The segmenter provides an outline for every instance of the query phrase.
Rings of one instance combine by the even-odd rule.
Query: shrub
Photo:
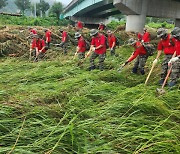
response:
[[[160,23],[156,23],[152,22],[148,24],[149,27],[156,28],[161,28],[161,27],[170,29],[174,27],[174,25],[173,24],[169,24],[166,22]]]
[[[37,17],[39,18],[27,17],[25,16],[19,17],[4,15],[0,15],[0,25],[5,25],[3,24],[12,25],[23,25],[40,26],[65,26],[69,24],[69,21],[65,19],[59,21],[59,23],[57,23],[57,19],[54,17],[47,17],[43,18]]]
[[[125,21],[121,21],[117,22],[118,21],[112,21],[111,23],[107,24],[107,28],[110,29],[115,29],[119,26],[121,25],[125,25]]]

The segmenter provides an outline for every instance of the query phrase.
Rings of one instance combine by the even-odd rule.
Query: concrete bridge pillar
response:
[[[180,19],[176,19],[175,21],[175,25],[176,27],[180,27]]]
[[[148,4],[149,0],[143,0],[142,3],[142,5],[140,8],[141,8],[140,15],[127,15],[126,30],[127,31],[142,32],[145,25],[146,20],[146,16],[148,7]],[[141,4],[137,4],[137,5],[141,5]]]
[[[141,31],[143,30],[145,23],[146,19],[146,15],[128,15],[126,19],[126,31],[143,32]]]

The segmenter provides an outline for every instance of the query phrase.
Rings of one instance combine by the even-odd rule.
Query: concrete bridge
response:
[[[138,32],[142,31],[143,27],[144,27],[147,15],[148,16],[153,17],[166,18],[170,18],[175,19],[176,26],[180,26],[180,0],[72,0],[68,6],[64,9],[64,16],[73,20],[80,20],[88,24],[97,24],[102,21],[105,22],[109,16],[122,13],[122,14],[127,15],[126,30],[127,31],[133,31]]]

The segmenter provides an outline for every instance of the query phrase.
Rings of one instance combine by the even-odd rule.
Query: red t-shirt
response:
[[[31,47],[33,50],[36,46],[36,40],[37,39],[33,38],[31,43]],[[31,29],[30,32],[30,33],[35,34],[37,34],[37,31],[35,29]]]
[[[144,40],[144,42],[150,42],[150,34],[147,32],[145,32],[142,37],[142,40]]]
[[[175,47],[176,46],[172,45],[171,41],[173,41],[175,45],[175,39],[170,39],[170,34],[168,34],[168,36],[165,40],[163,39],[162,38],[160,42],[159,42],[157,50],[163,50],[165,55],[173,55],[175,51]]]
[[[47,42],[51,42],[51,31],[48,30],[47,32],[46,30],[45,37],[47,41]]]
[[[106,51],[106,39],[104,35],[103,34],[99,34],[99,32],[97,36],[92,38],[91,45],[96,46],[94,47],[98,47],[98,46],[102,45],[104,46],[100,48],[96,50],[95,49],[95,53],[100,54],[104,54]]]
[[[35,29],[31,29],[30,32],[30,33],[37,34],[37,31]]]
[[[67,40],[67,35],[68,37],[67,32],[63,31],[62,36],[62,42],[66,42]]]
[[[130,62],[135,59],[138,55],[146,55],[147,53],[144,47],[145,46],[142,46],[140,42],[136,42],[135,46],[133,47],[136,49],[133,54],[132,54],[128,60],[128,62]]]
[[[36,47],[36,39],[32,39],[31,45],[31,49],[37,48]]]
[[[39,39],[38,41],[37,39],[36,46],[38,49],[39,50],[41,50],[44,46],[45,48],[45,41],[41,39]],[[47,51],[45,49],[41,51],[44,53]]]
[[[176,56],[179,56],[180,54],[180,40],[176,40],[175,42],[175,46]]]
[[[104,30],[105,29],[105,25],[101,24],[100,24],[98,29],[100,30]]]
[[[83,23],[80,21],[78,21],[77,24],[77,28],[82,29],[83,27]]]
[[[110,48],[112,48],[113,43],[114,41],[116,46],[116,37],[112,34],[110,35],[108,35],[108,43]]]
[[[142,34],[140,33],[137,34],[138,40],[140,40],[141,42],[142,38]]]
[[[78,41],[79,52],[85,52],[86,50],[86,43],[82,36],[81,36],[79,40]]]

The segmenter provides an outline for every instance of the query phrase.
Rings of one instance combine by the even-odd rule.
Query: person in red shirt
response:
[[[76,50],[76,54],[74,55],[78,54],[79,59],[81,60],[85,58],[86,44],[86,42],[83,37],[79,32],[76,32],[75,35],[75,39],[79,40],[78,41],[78,44]]]
[[[64,56],[65,55],[67,55],[67,49],[68,37],[68,33],[64,30],[60,30],[61,36],[62,34],[62,39],[60,45],[60,47],[64,48],[63,49]]]
[[[139,41],[143,40],[142,39],[142,34],[141,33],[137,33],[138,42]]]
[[[171,39],[170,33],[169,35],[167,32],[168,31],[163,28],[159,28],[161,29],[158,29],[157,33],[157,37],[161,39],[158,44],[158,49],[157,47],[158,52],[156,58],[153,62],[154,65],[157,64],[159,58],[162,52],[163,51],[165,55],[162,65],[162,69],[161,78],[159,82],[160,85],[162,85],[166,77],[168,69],[168,63],[172,57],[175,51],[175,39]]]
[[[137,73],[138,69],[139,69],[141,74],[144,75],[145,73],[144,69],[146,62],[148,58],[147,52],[143,45],[142,45],[140,41],[136,41],[136,40],[132,38],[133,39],[129,39],[128,41],[128,45],[132,45],[135,49],[135,51],[133,53],[128,59],[125,63],[124,66],[131,62],[132,61],[136,58],[137,58],[137,59],[132,70],[133,73]]]
[[[172,87],[177,84],[177,82],[180,76],[180,29],[179,27],[175,27],[171,33],[172,37],[175,39],[175,51],[173,55],[168,64],[170,67],[172,64],[172,71],[170,75],[170,78],[169,87]]]
[[[46,46],[46,50],[50,48],[51,36],[51,31],[48,29],[44,29],[45,35],[45,40]]]
[[[32,57],[36,57],[36,42],[37,34],[32,34],[31,32],[30,37],[31,38],[32,38],[30,46],[30,50],[29,59],[30,61]]]
[[[99,69],[102,71],[104,68],[104,62],[106,55],[106,39],[104,35],[97,32],[99,31],[95,29],[92,29],[90,32],[90,36],[92,36],[91,46],[89,51],[86,56],[89,56],[91,52],[93,52],[90,58],[90,65],[89,69],[90,71],[96,68],[95,64],[94,62],[97,57],[99,57]]]
[[[150,33],[146,31],[148,30],[145,28],[143,30],[143,34],[141,40],[142,43],[149,43],[150,41]],[[140,36],[139,35],[139,37],[140,37]]]
[[[100,31],[104,31],[106,27],[104,23],[102,22],[100,23],[99,24],[98,30]]]
[[[107,31],[108,35],[108,43],[110,50],[111,54],[112,55],[110,56],[115,55],[116,39],[115,35],[110,31],[112,30],[109,30]]]
[[[45,48],[46,46],[45,41],[38,36],[35,38],[37,38],[36,41],[36,56],[35,61],[38,61],[39,58],[43,58],[47,50]]]
[[[37,34],[37,30],[32,28],[33,27],[28,27],[29,32],[33,34]]]
[[[75,26],[77,30],[78,31],[82,31],[83,27],[83,22],[79,21],[76,21],[76,25]]]
[[[30,45],[30,55],[29,59],[31,60],[31,57],[32,55],[35,56],[35,48],[36,40],[37,30],[32,28],[33,27],[28,27],[29,33],[30,31],[30,36],[27,38],[31,37],[29,38],[32,38]]]

